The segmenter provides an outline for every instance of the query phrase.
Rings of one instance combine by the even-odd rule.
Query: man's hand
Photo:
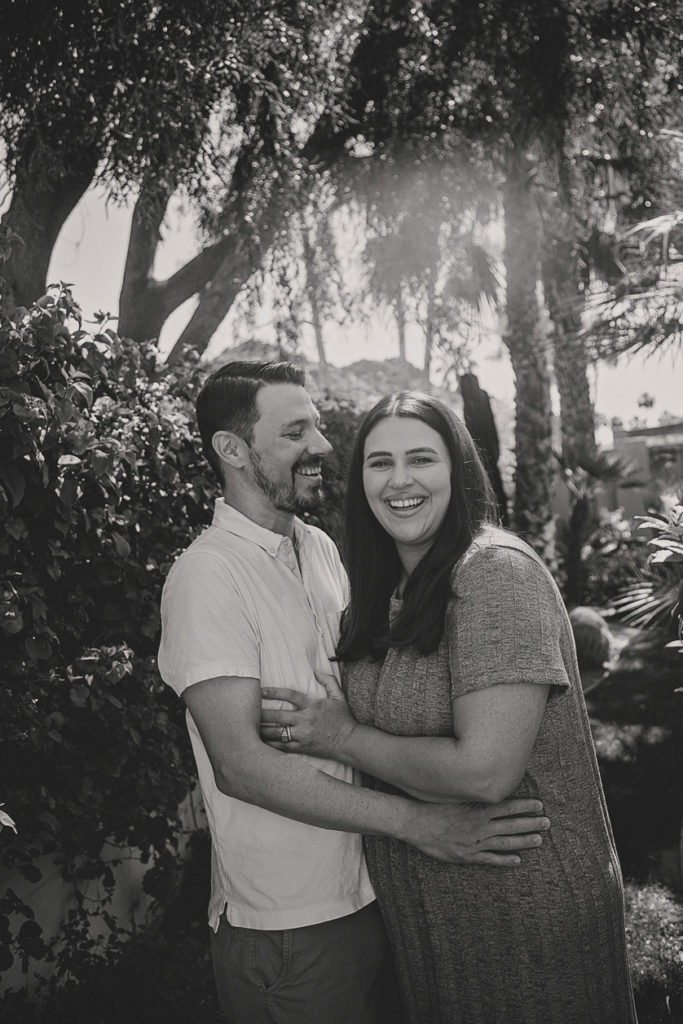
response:
[[[303,753],[318,757],[343,761],[344,746],[357,725],[344,699],[325,698],[321,699],[310,697],[296,690],[284,688],[263,688],[261,694],[263,699],[284,701],[293,705],[293,709],[273,709],[262,705],[261,712],[260,734],[263,741],[283,752]],[[285,726],[289,726],[290,740],[283,743],[281,737]]]
[[[543,814],[543,805],[539,800],[519,799],[507,799],[496,805],[442,804],[415,803],[415,820],[404,840],[436,859],[464,864],[481,864],[513,868],[521,862],[519,851],[540,846],[542,841],[541,833],[550,828],[550,822]]]

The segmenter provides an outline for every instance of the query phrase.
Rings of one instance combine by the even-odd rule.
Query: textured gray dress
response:
[[[397,735],[453,735],[452,700],[469,691],[507,682],[550,684],[549,698],[527,770],[514,795],[542,799],[552,824],[539,849],[526,851],[518,868],[444,864],[398,841],[377,837],[366,838],[368,865],[392,943],[403,999],[411,1024],[630,1024],[635,1021],[625,943],[622,881],[607,814],[579,678],[570,623],[552,577],[527,545],[500,530],[486,530],[457,565],[454,578],[456,598],[449,605],[445,635],[436,653],[422,657],[414,650],[390,650],[383,664],[364,661],[347,665],[346,685],[350,707],[358,720]],[[375,780],[376,789],[395,793],[391,786]]]

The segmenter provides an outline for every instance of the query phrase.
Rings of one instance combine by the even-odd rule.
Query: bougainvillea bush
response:
[[[38,855],[55,855],[77,896],[86,880],[98,880],[105,894],[113,885],[111,865],[101,858],[105,840],[156,865],[146,878],[153,895],[168,874],[180,834],[178,806],[191,784],[192,764],[179,702],[162,686],[156,671],[160,588],[172,560],[207,519],[215,487],[206,474],[192,430],[190,400],[199,376],[193,363],[172,374],[157,371],[155,349],[123,340],[103,324],[93,334],[82,330],[78,308],[63,287],[44,297],[36,306],[0,320],[0,587],[3,684],[0,690],[0,800],[16,822],[17,834],[4,828],[0,843],[0,861],[6,869],[20,870],[30,882],[39,880]],[[11,965],[13,954],[23,958],[44,954],[39,927],[11,891],[0,894],[0,930],[11,938],[2,947],[0,970]],[[71,920],[71,941],[58,970],[68,971],[88,914],[104,910],[83,899]],[[21,929],[9,931],[7,914],[23,911],[26,920]]]
[[[161,587],[173,559],[211,518],[216,486],[203,459],[194,425],[194,397],[209,368],[192,357],[171,370],[159,366],[156,348],[120,338],[103,321],[90,333],[82,328],[79,310],[67,288],[61,286],[10,319],[0,312],[0,632],[3,654],[3,684],[0,690],[0,804],[18,829],[4,828],[0,837],[0,866],[38,883],[41,855],[55,856],[66,880],[73,883],[75,906],[63,924],[61,943],[46,945],[31,908],[0,883],[0,970],[51,958],[54,984],[88,972],[96,960],[116,955],[123,935],[107,908],[113,892],[112,847],[151,866],[144,877],[148,894],[164,902],[178,876],[177,852],[182,831],[177,807],[194,783],[194,767],[180,700],[160,681],[156,668]],[[338,452],[327,470],[329,500],[314,521],[339,539],[344,485],[341,461],[357,420],[352,406],[322,400],[323,426]],[[95,943],[86,924],[94,913],[109,926],[108,941]]]

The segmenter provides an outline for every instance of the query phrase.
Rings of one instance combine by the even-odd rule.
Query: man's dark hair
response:
[[[265,385],[287,383],[305,386],[305,370],[289,362],[234,361],[223,366],[208,377],[197,396],[196,407],[197,421],[204,454],[219,480],[223,483],[220,462],[212,444],[213,435],[218,431],[227,430],[250,442],[254,425],[258,418],[256,403],[257,392]]]

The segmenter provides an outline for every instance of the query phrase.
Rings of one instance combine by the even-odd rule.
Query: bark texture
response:
[[[551,498],[552,463],[550,381],[544,339],[540,336],[537,286],[540,270],[540,223],[526,156],[520,146],[512,149],[507,161],[504,194],[507,329],[504,340],[509,351],[516,382],[515,489],[513,516],[516,530],[549,561],[553,561]]]
[[[562,451],[565,462],[572,467],[584,459],[593,459],[596,453],[594,412],[591,398],[588,371],[589,363],[584,340],[580,333],[582,300],[580,291],[579,250],[572,218],[554,202],[549,216],[545,217],[542,267],[543,285],[546,303],[553,327],[552,334],[555,375],[560,399]]]
[[[19,305],[29,305],[44,294],[52,251],[64,223],[92,182],[97,166],[96,156],[82,149],[60,169],[48,174],[39,166],[38,156],[27,149],[16,166],[15,181],[11,202],[0,223],[3,234],[12,240],[9,257],[0,268],[0,274],[4,282],[2,289],[3,300],[8,308],[12,309]]]

